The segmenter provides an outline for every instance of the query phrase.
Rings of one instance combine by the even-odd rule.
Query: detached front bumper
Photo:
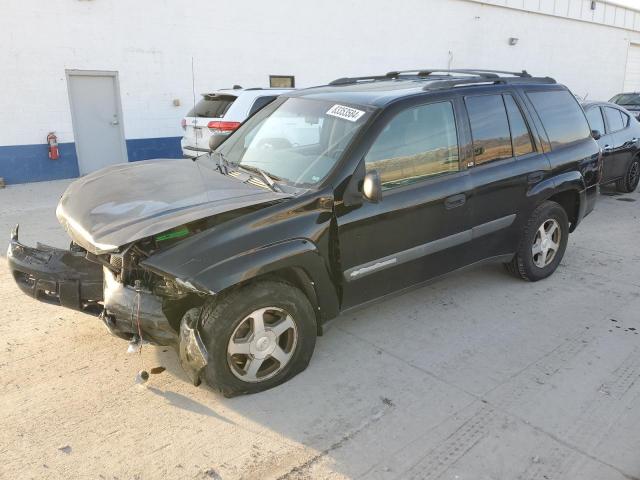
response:
[[[7,253],[9,268],[16,283],[23,292],[32,297],[44,302],[58,305],[96,315],[102,311],[102,307],[99,302],[103,301],[103,281],[102,266],[87,260],[83,252],[75,252],[59,249],[38,243],[36,248],[28,247],[20,243],[18,237],[18,227],[16,226],[12,233]]]
[[[18,237],[18,226],[12,233],[7,253],[9,268],[16,283],[23,292],[38,300],[99,316],[111,334],[131,341],[141,330],[143,339],[157,345],[171,346],[176,349],[182,366],[195,385],[199,384],[202,370],[207,364],[208,354],[198,332],[199,308],[193,308],[186,312],[179,325],[173,326],[164,313],[164,303],[162,298],[149,291],[125,285],[118,281],[112,271],[100,264],[87,260],[85,252],[59,249],[38,243],[35,248],[20,244]]]

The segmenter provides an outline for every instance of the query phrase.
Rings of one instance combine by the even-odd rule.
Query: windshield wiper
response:
[[[250,172],[254,172],[259,174],[270,188],[275,192],[283,193],[283,191],[275,182],[274,180],[280,180],[280,178],[273,176],[271,176],[263,170],[258,167],[251,165],[246,165],[238,164],[238,167],[242,169]]]

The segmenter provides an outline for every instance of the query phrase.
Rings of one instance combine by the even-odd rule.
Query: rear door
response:
[[[616,108],[607,106],[602,107],[608,131],[606,145],[601,145],[604,155],[606,155],[603,166],[603,177],[605,181],[617,179],[625,175],[628,165],[635,150],[635,145],[638,139],[634,137],[633,131],[629,128],[630,118],[627,114]]]
[[[591,129],[599,131],[602,136],[596,141],[602,150],[603,154],[602,160],[603,164],[602,169],[602,183],[606,183],[616,178],[615,173],[615,165],[613,146],[616,143],[615,136],[607,127],[602,109],[599,105],[594,105],[585,110],[585,112]]]
[[[516,92],[505,91],[487,94],[464,96],[464,103],[469,115],[469,126],[473,143],[473,158],[469,170],[473,187],[473,194],[471,223],[476,232],[470,249],[471,261],[513,253],[518,242],[520,227],[529,214],[527,191],[549,176],[550,165],[540,146],[534,140],[531,127],[522,102]]]
[[[464,264],[464,248],[470,237],[467,199],[470,192],[468,174],[460,163],[459,145],[464,142],[458,135],[456,120],[460,116],[451,97],[422,104],[402,107],[391,107],[372,125],[364,159],[366,170],[379,172],[383,187],[383,199],[376,204],[365,201],[361,206],[347,207],[339,203],[336,208],[343,279],[343,308],[353,306],[415,284],[454,269]]]

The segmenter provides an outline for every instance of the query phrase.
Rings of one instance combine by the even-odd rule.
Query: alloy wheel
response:
[[[538,268],[543,268],[549,265],[554,259],[560,247],[561,236],[562,232],[558,221],[554,219],[549,219],[544,221],[538,229],[534,238],[532,249],[533,262]]]
[[[279,307],[267,307],[256,310],[244,318],[235,329],[228,342],[227,355],[228,364],[233,374],[242,381],[254,383],[269,379],[281,372],[291,359],[295,350],[298,339],[298,330],[295,322],[289,313]]]

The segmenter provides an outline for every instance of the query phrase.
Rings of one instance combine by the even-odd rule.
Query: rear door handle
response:
[[[533,172],[528,175],[527,179],[529,184],[535,184],[541,181],[544,177],[544,172]]]
[[[445,208],[447,209],[451,209],[464,205],[466,201],[466,195],[464,194],[459,194],[446,198],[445,201]]]

